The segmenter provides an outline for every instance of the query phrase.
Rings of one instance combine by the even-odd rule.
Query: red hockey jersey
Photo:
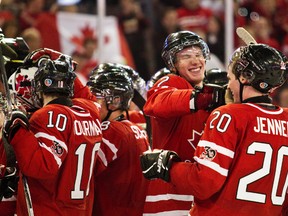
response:
[[[148,92],[147,102],[144,107],[144,114],[151,116],[153,149],[162,149],[171,150],[177,152],[183,161],[187,160],[192,161],[197,144],[203,132],[205,123],[209,115],[209,112],[203,110],[199,110],[195,113],[191,113],[189,105],[193,88],[187,81],[179,76],[171,74],[160,79]],[[191,207],[193,197],[191,194],[183,192],[178,192],[174,186],[160,180],[154,180],[150,182],[144,212],[148,215],[158,213],[168,212],[172,215],[178,216],[181,215],[187,215]]]
[[[5,199],[4,196],[1,202],[0,200],[0,216],[14,216],[14,215],[16,212],[16,197],[14,196],[10,197],[12,198]],[[5,174],[6,166],[6,153],[4,147],[3,141],[4,140],[0,139],[0,178],[4,178]],[[0,128],[0,132],[2,133],[2,131]]]
[[[204,133],[196,149],[195,158],[196,163],[176,163],[172,165],[171,174],[171,182],[181,191],[186,191],[195,196],[195,204],[189,214],[198,216],[212,215],[219,216],[228,215],[251,216],[256,214],[270,216],[280,215],[287,191],[288,183],[287,172],[288,174],[288,111],[281,108],[276,110],[266,109],[255,104],[249,103],[244,104],[232,104],[221,107],[213,111],[207,122]]]
[[[91,215],[92,211],[94,186],[93,172],[102,136],[101,128],[99,118],[99,111],[96,105],[91,101],[83,99],[73,99],[73,104],[71,107],[53,103],[49,104],[35,112],[30,119],[30,131],[21,127],[11,142],[15,150],[16,157],[21,171],[26,175],[31,194],[32,201],[35,215],[68,215],[70,216]],[[27,214],[26,204],[23,192],[22,179],[20,179],[17,201],[17,215],[19,216]]]
[[[95,197],[93,215],[106,216],[141,216],[143,212],[143,208],[148,184],[148,180],[146,180],[142,174],[139,157],[143,152],[149,149],[149,144],[146,136],[146,132],[135,124],[127,120],[121,121],[106,121],[102,123],[103,139],[99,152],[99,157],[106,166],[107,164],[107,168],[95,177]]]

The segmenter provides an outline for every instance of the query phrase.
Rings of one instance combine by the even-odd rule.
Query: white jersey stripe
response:
[[[98,150],[98,155],[101,160],[106,167],[107,167],[108,163],[105,155],[101,148]]]
[[[234,158],[234,151],[233,151],[222,146],[220,146],[215,143],[208,141],[204,140],[200,140],[198,144],[198,146],[203,147],[207,146],[212,148],[213,149],[217,151],[217,153],[220,153],[231,158]]]
[[[102,138],[103,143],[109,147],[110,149],[114,154],[113,158],[111,159],[115,160],[117,157],[117,153],[118,149],[116,148],[115,144],[112,143],[108,140],[104,138]]]
[[[52,141],[54,141],[60,144],[60,146],[64,148],[67,153],[68,151],[68,149],[66,144],[60,140],[59,141],[56,137],[43,132],[39,132],[35,134],[35,137],[38,138],[42,137]]]
[[[198,157],[194,156],[194,160],[203,165],[212,169],[222,175],[226,177],[228,174],[228,170],[224,168],[220,167],[220,165],[216,163],[205,159],[201,159]]]
[[[167,211],[155,213],[144,213],[143,216],[187,216],[189,215],[189,211],[187,210],[174,210],[172,211]]]
[[[172,194],[164,194],[160,195],[147,195],[146,198],[146,202],[154,202],[170,200],[185,201],[190,201],[190,202],[194,201],[194,196],[190,195],[186,195]]]
[[[283,108],[282,110],[281,106],[279,110],[271,111],[266,110],[261,108],[254,104],[248,103],[245,104],[253,107],[263,112],[264,113],[275,115],[281,114],[283,112]]]
[[[51,148],[50,148],[46,145],[43,143],[39,142],[39,145],[43,148],[45,149],[52,154],[59,168],[60,166],[61,168],[62,163],[61,159],[51,151]]]
[[[68,108],[69,110],[77,116],[84,117],[89,117],[92,115],[88,112],[82,113],[81,112],[77,112],[74,110],[70,108]]]

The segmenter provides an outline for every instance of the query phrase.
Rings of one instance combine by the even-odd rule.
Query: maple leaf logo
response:
[[[81,35],[79,36],[72,36],[70,39],[71,42],[76,46],[76,50],[80,51],[78,52],[83,52],[84,46],[84,41],[88,39],[93,39],[97,41],[97,36],[95,34],[94,28],[90,27],[89,24],[85,23],[87,24],[82,28],[80,28]],[[110,42],[109,36],[105,35],[104,36],[104,44],[106,44]],[[96,28],[95,30],[97,30]]]
[[[202,135],[204,131],[203,130],[200,132],[197,131],[193,129],[192,132],[192,137],[191,139],[187,139],[187,140],[194,150],[196,150],[196,147],[200,139],[200,138]]]
[[[16,79],[15,84],[15,88],[17,92],[17,94],[18,94],[27,99],[30,99],[31,97],[30,91],[31,87],[31,80],[29,80],[27,75],[24,75],[24,76],[20,74],[18,74],[15,79]]]

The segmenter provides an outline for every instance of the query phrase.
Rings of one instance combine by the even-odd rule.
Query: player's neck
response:
[[[267,94],[262,93],[258,91],[251,86],[244,86],[243,93],[243,101],[249,98],[252,98],[259,97],[267,95]]]
[[[117,111],[112,112],[108,120],[110,121],[115,119],[119,117],[119,116],[123,114],[123,111],[119,110],[115,110]]]
[[[43,107],[53,100],[59,97],[55,96],[45,95],[43,98]]]

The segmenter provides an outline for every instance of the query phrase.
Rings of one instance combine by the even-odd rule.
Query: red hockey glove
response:
[[[28,118],[25,113],[20,110],[13,110],[11,114],[11,118],[10,119],[5,121],[3,129],[3,133],[8,142],[10,142],[13,138],[16,133],[20,128],[21,127],[28,129],[28,127],[29,123]]]
[[[225,97],[227,86],[228,85],[220,86],[222,85],[210,84],[205,84],[204,87],[204,89],[211,89],[207,91],[213,91],[213,95],[211,103],[208,105],[207,110],[210,111],[211,111],[217,108],[218,107],[226,104],[225,101]]]
[[[191,112],[194,112],[198,110],[206,110],[210,111],[220,106],[225,104],[225,96],[226,86],[222,86],[213,84],[205,84],[203,88],[203,89],[200,90],[196,89],[192,91],[190,102],[190,108]]]
[[[47,59],[56,60],[60,58],[60,57],[64,55],[65,56],[71,58],[71,57],[60,52],[56,51],[52,49],[46,48],[41,48],[31,52],[25,57],[24,62],[24,66],[27,67],[38,67],[43,59]],[[72,61],[73,65],[73,70],[77,69],[76,68],[77,63],[74,61]]]
[[[180,161],[180,159],[176,152],[165,150],[155,150],[151,151],[149,150],[145,152],[140,157],[140,159],[142,170],[144,177],[150,180],[157,178],[160,178],[165,181],[168,182],[170,181],[170,169],[173,161]]]

